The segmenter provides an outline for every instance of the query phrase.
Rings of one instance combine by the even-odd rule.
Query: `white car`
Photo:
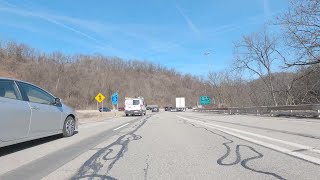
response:
[[[63,134],[63,136],[68,137],[73,135],[78,126],[78,121],[75,115],[75,111],[71,108],[62,103],[60,99],[39,87],[29,83],[12,79],[4,78],[0,78],[0,147],[2,147],[18,143],[40,138],[58,134]]]
[[[133,115],[142,115],[140,116],[146,115],[146,107],[143,98],[126,98],[125,101],[125,112],[126,116]]]

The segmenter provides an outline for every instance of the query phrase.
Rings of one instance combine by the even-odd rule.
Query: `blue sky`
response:
[[[177,70],[183,73],[205,76],[210,71],[220,71],[230,66],[233,55],[233,43],[241,39],[242,35],[249,34],[262,28],[264,22],[287,9],[289,1],[285,0],[205,0],[194,1],[188,0],[147,0],[135,1],[129,0],[125,1],[109,0],[39,0],[35,1],[25,0],[0,0],[0,40],[11,40],[27,44],[41,51],[48,52],[59,51],[69,54],[92,54],[97,53],[109,56],[115,56],[126,59],[148,60]],[[210,55],[203,55],[208,51]]]

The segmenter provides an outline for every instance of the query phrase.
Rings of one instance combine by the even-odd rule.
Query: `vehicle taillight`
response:
[[[124,110],[126,110],[126,105],[124,105]]]

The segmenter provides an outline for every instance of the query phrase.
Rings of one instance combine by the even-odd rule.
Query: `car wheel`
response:
[[[73,135],[75,131],[75,121],[73,117],[69,116],[68,116],[65,121],[64,123],[63,132],[63,137],[69,137]]]
[[[125,115],[128,116],[128,114]]]

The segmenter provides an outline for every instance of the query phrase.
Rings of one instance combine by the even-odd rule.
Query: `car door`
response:
[[[133,107],[133,100],[132,99],[129,99],[125,100],[125,110],[128,111],[134,110]]]
[[[4,142],[24,138],[28,136],[30,121],[31,111],[28,102],[22,101],[22,97],[16,84],[13,80],[4,80],[0,79],[0,140]]]
[[[22,94],[29,102],[32,114],[31,115],[30,136],[37,136],[59,131],[62,128],[61,124],[62,108],[54,105],[54,97],[45,91],[33,85],[25,83],[19,82],[19,86]]]

